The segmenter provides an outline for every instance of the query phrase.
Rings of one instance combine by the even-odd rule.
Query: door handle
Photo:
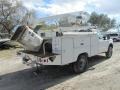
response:
[[[80,45],[84,45],[84,43],[80,43]]]

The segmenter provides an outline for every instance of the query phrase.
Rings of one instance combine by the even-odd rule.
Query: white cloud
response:
[[[47,4],[45,8],[44,5],[42,4],[44,4],[43,0],[38,1],[40,0],[31,0],[28,2],[24,0],[23,1],[24,6],[28,8],[29,9],[33,9],[39,12],[40,11],[41,12],[42,11],[44,13],[49,13],[53,15],[66,13],[70,12],[81,11],[85,10],[86,1],[85,3],[86,0],[73,0],[75,1],[71,0],[61,0],[53,1],[53,3],[51,4]],[[35,4],[36,5],[39,4],[36,8]]]
[[[111,1],[107,0],[94,0],[92,1],[93,3],[96,7],[98,9],[105,13],[112,14],[116,14],[120,13],[120,8],[119,10],[120,7],[119,2],[120,4],[120,0],[109,0]]]
[[[68,3],[61,4],[63,5],[59,4],[51,4],[47,6],[50,7],[45,9],[46,12],[50,12],[50,13],[55,15],[56,14],[61,14],[70,12],[81,11],[85,9],[84,5],[85,7],[85,3],[81,1],[78,2]]]
[[[120,0],[110,0],[112,1],[106,0],[52,0],[52,3],[51,4],[47,3],[49,4],[46,3],[47,8],[42,6],[44,6],[44,0],[28,0],[30,1],[26,0],[21,0],[24,2],[24,6],[25,6],[29,9],[43,10],[53,13],[51,14],[56,14],[68,12],[78,11],[85,10],[87,4],[88,5],[92,5],[96,6],[93,8],[96,8],[102,11],[107,12],[114,13],[118,13],[120,7],[119,2],[120,4]],[[35,6],[37,5],[38,7]]]
[[[39,4],[39,7],[41,7],[41,5],[42,5],[44,0],[28,0],[30,1],[26,0],[20,0],[22,1],[24,6],[29,10],[33,9],[36,10],[37,10],[37,7],[35,5]]]
[[[43,0],[21,0],[24,2],[24,6],[25,6],[29,9],[33,9],[37,11],[38,12],[42,12],[49,15],[53,15],[66,13],[80,11],[84,11],[88,10],[88,12],[95,11],[100,13],[104,13],[109,14],[110,17],[115,17],[115,18],[120,16],[120,9],[119,9],[120,7],[119,2],[120,4],[120,0],[109,0],[111,1],[107,0],[52,0],[51,3],[48,3]]]

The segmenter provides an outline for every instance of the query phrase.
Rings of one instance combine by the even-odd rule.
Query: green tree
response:
[[[103,28],[104,32],[105,31],[111,28],[115,27],[116,21],[115,19],[112,19],[107,16],[109,15],[102,14],[98,14],[95,12],[93,12],[90,17],[89,21],[88,22],[95,26],[98,26],[99,28]]]

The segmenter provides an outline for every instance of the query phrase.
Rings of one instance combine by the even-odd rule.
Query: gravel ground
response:
[[[22,64],[22,62],[20,58],[16,56],[16,51],[18,51],[13,49],[7,50],[1,50],[0,53],[0,90],[46,90],[44,89],[51,90],[120,90],[120,84],[119,86],[120,80],[120,43],[115,43],[114,46],[114,51],[113,55],[111,59],[105,59],[104,55],[101,55],[90,58],[89,63],[89,67],[87,71],[81,74],[77,75],[71,72],[67,66],[60,67],[54,66],[48,67],[44,67],[42,71],[39,75],[35,75],[33,72],[35,69],[28,66]]]

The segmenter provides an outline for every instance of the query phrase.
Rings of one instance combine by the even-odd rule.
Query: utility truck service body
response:
[[[111,39],[107,39],[107,37],[102,38],[104,37],[98,32],[97,33],[97,29],[91,29],[91,30],[87,32],[88,31],[83,32],[85,31],[79,32],[81,31],[75,32],[74,31],[68,32],[52,32],[50,37],[45,36],[45,33],[41,33],[41,36],[33,32],[29,27],[25,26],[19,26],[15,31],[13,36],[11,39],[11,40],[15,40],[22,44],[25,49],[26,50],[19,51],[18,55],[22,56],[24,63],[29,64],[33,66],[34,65],[66,65],[70,64],[75,72],[75,73],[79,73],[85,71],[86,68],[88,63],[88,57],[91,57],[101,53],[105,53],[107,58],[109,58],[112,56],[113,42]]]

